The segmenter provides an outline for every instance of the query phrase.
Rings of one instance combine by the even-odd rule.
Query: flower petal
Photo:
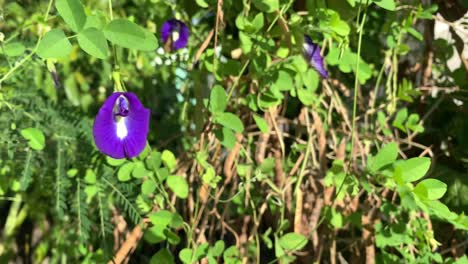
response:
[[[190,33],[188,28],[185,23],[181,22],[183,21],[178,21],[179,23],[179,37],[174,43],[173,48],[176,50],[183,48],[186,46],[189,38]]]
[[[320,56],[321,51],[319,46],[317,44],[313,43],[310,37],[306,35],[305,35],[303,47],[303,50],[304,56],[309,63],[314,69],[318,71],[320,75],[324,78],[328,78],[328,73],[324,66],[323,59],[321,55]]]
[[[120,159],[125,157],[125,154],[122,140],[117,136],[117,129],[114,116],[114,106],[117,99],[122,93],[114,93],[107,98],[103,105],[100,109],[94,121],[93,128],[93,134],[95,143],[98,149],[105,154],[114,158]]]
[[[129,100],[130,109],[130,113],[126,118],[125,123],[128,133],[124,140],[124,148],[125,156],[128,158],[134,157],[138,155],[143,151],[146,146],[147,136],[149,129],[150,110],[145,108],[144,107],[139,100],[136,95],[130,92],[126,92],[128,93],[124,93],[125,97]]]
[[[125,93],[117,92],[108,97],[99,111],[95,119],[93,127],[93,134],[96,146],[102,152],[107,155],[117,159],[134,157],[140,154],[146,146],[146,139],[149,128],[149,123],[150,111],[143,106],[135,94],[128,92]],[[115,103],[121,94],[128,99],[129,107],[129,114],[125,117],[117,116],[114,112]]]
[[[169,21],[164,22],[161,28],[161,34],[162,42],[165,43],[168,39],[170,35],[171,37],[172,31],[172,24],[171,20],[167,20]]]
[[[166,21],[162,24],[161,31],[161,38],[163,43],[167,43],[168,40],[174,41],[171,44],[172,51],[173,50],[177,50],[185,47],[187,44],[190,33],[188,28],[185,23],[179,20],[175,19],[170,19]],[[173,37],[173,32],[176,32],[178,37],[175,39],[168,39]]]

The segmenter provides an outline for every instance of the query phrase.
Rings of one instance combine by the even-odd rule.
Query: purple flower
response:
[[[321,52],[320,48],[317,44],[313,43],[310,37],[306,35],[304,37],[303,50],[303,54],[305,58],[314,69],[318,71],[320,75],[324,78],[328,78],[328,73],[326,69],[324,67],[323,59],[319,52]]]
[[[116,92],[108,97],[100,109],[95,119],[93,127],[93,134],[96,146],[103,153],[113,158],[119,159],[124,158],[131,158],[140,154],[144,149],[146,145],[146,139],[149,129],[150,110],[145,108],[134,93],[128,92]]]
[[[169,19],[162,25],[161,30],[161,34],[162,40],[166,47],[170,48],[170,50],[174,51],[185,47],[187,44],[190,32],[186,24],[179,20],[175,19]]]

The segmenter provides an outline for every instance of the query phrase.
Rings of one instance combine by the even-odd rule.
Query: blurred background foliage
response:
[[[468,208],[468,122],[467,115],[468,61],[468,21],[466,1],[406,0],[195,0],[98,0],[16,1],[0,0],[0,229],[0,262],[5,263],[170,263],[400,263],[467,263],[468,220],[464,215]],[[148,147],[137,159],[115,160],[100,154],[94,145],[91,129],[94,117],[106,97],[120,87],[135,92],[151,113]],[[90,26],[105,33],[113,19],[127,19],[158,40],[147,39],[154,48],[143,52],[139,46],[125,47],[107,38],[104,58],[89,53],[77,40],[80,33],[70,22],[80,18],[80,4]],[[159,38],[162,22],[175,17],[185,22],[190,28],[189,46],[176,52],[169,52]],[[304,33],[320,45],[330,77],[322,80],[301,55]],[[63,41],[72,45],[44,46],[47,32],[58,29],[64,32]],[[57,11],[56,2],[68,3],[70,14]]]

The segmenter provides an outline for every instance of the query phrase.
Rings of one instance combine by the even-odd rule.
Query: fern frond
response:
[[[111,188],[116,195],[116,199],[118,203],[122,206],[123,206],[124,211],[126,212],[130,219],[135,225],[140,223],[141,221],[141,217],[138,211],[138,210],[130,200],[124,193],[124,191],[120,190],[117,186],[113,184],[105,178],[103,176],[103,181]],[[122,186],[126,186],[128,185],[124,185]]]
[[[23,170],[21,179],[20,181],[21,191],[25,191],[29,185],[29,182],[30,184],[32,178],[31,175],[31,164],[34,153],[33,151],[29,150],[27,156],[25,163],[24,162],[25,166]]]
[[[55,208],[59,218],[63,218],[65,212],[67,208],[65,195],[66,181],[67,180],[63,175],[63,169],[64,167],[62,154],[62,144],[60,140],[57,143],[56,169],[55,188]]]
[[[86,198],[82,189],[83,188],[81,185],[81,181],[78,177],[77,179],[76,200],[75,205],[75,209],[77,217],[78,223],[78,233],[80,238],[82,242],[86,242],[89,238],[89,233],[91,225],[91,222],[89,218],[88,219]]]
[[[102,203],[102,196],[104,196],[100,182],[98,182],[97,186],[98,190],[97,197],[99,213],[100,229],[100,233],[103,238],[105,238],[106,235],[104,211],[105,209]]]

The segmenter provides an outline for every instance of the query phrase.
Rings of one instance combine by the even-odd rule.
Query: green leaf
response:
[[[169,170],[169,171],[173,171],[176,167],[177,163],[176,159],[174,155],[171,151],[168,150],[164,150],[161,157],[162,161],[164,164]]]
[[[52,58],[60,58],[68,56],[72,50],[72,46],[70,42],[62,30],[58,29],[53,29],[45,34],[40,43],[37,50],[37,54],[43,59]]]
[[[225,250],[223,254],[224,263],[229,264],[235,264],[242,263],[240,260],[240,253],[236,246],[231,246]]]
[[[393,0],[373,0],[374,3],[383,8],[391,11],[395,11],[396,7],[395,1]]]
[[[224,241],[220,240],[218,240],[213,247],[211,252],[213,256],[221,256],[222,252],[223,253],[225,246],[225,245]]]
[[[168,169],[165,167],[163,167],[156,170],[156,172],[157,180],[158,178],[159,182],[163,182],[168,177],[170,173]]]
[[[225,111],[227,103],[227,95],[224,88],[223,87],[219,85],[215,85],[212,90],[210,96],[210,112],[214,114],[215,113],[221,113]]]
[[[243,124],[239,117],[232,113],[226,112],[225,113],[221,113],[215,116],[215,121],[223,126],[231,129],[235,131],[240,133],[243,132],[244,128]]]
[[[42,131],[37,128],[27,128],[21,130],[21,134],[24,138],[28,140],[28,143],[31,148],[36,150],[40,150],[44,149],[45,145],[45,137]]]
[[[159,243],[167,239],[167,238],[164,232],[166,229],[164,226],[156,225],[145,230],[144,239],[150,243],[153,244]]]
[[[243,53],[248,54],[252,49],[253,43],[249,36],[243,32],[241,30],[239,33],[239,38],[241,46]]]
[[[97,183],[96,182],[96,175],[92,169],[87,169],[85,175],[84,179],[86,183],[91,184]]]
[[[19,56],[23,54],[25,50],[25,46],[21,43],[16,41],[15,42],[11,42],[7,43],[4,47],[4,51],[6,56],[13,57]]]
[[[157,253],[153,255],[150,261],[150,264],[171,264],[175,263],[174,258],[169,250],[165,248],[161,249],[157,252]]]
[[[101,15],[92,15],[87,17],[86,22],[84,28],[95,28],[99,30],[101,30],[104,28],[105,24],[105,18]]]
[[[270,13],[275,11],[279,9],[279,1],[277,0],[252,0],[253,4],[260,10],[264,12]]]
[[[251,24],[253,28],[253,32],[256,32],[263,28],[264,24],[264,17],[263,13],[258,13],[252,21]]]
[[[405,127],[404,124],[404,123],[408,116],[408,112],[407,108],[403,108],[398,111],[393,122],[392,123],[393,126],[401,130],[401,131],[406,133],[407,132]]]
[[[408,118],[405,124],[406,127],[415,132],[420,133],[424,132],[424,127],[421,125],[419,123],[420,118],[418,114],[414,113],[408,117]]]
[[[192,262],[193,250],[188,248],[183,248],[179,253],[179,257],[182,262],[186,264],[191,264]]]
[[[421,41],[423,40],[423,35],[418,31],[414,28],[412,27],[410,27],[407,29],[409,34],[413,36],[415,38]]]
[[[430,178],[432,179],[426,179],[420,182],[416,185],[415,190],[419,190],[423,186],[427,193],[427,194],[426,198],[430,200],[436,200],[440,198],[444,195],[447,190],[447,185],[443,182],[439,180]]]
[[[330,29],[337,33],[338,35],[345,36],[349,35],[350,31],[350,28],[347,22],[342,20],[341,21],[339,14],[337,13],[332,13],[329,23],[329,25]]]
[[[141,186],[141,193],[146,196],[147,196],[153,193],[156,189],[156,183],[151,179],[146,179]]]
[[[195,255],[196,259],[200,259],[205,256],[206,256],[207,251],[208,253],[209,246],[208,242],[205,242],[201,244],[196,248]]]
[[[294,84],[293,80],[291,76],[287,71],[281,70],[277,73],[277,77],[275,81],[272,85],[274,86],[281,91],[287,91],[291,90],[294,86]]]
[[[140,161],[133,163],[135,164],[134,168],[132,172],[132,176],[135,178],[139,179],[145,177],[146,175],[147,177],[150,172],[147,170],[146,169],[143,162],[141,161]]]
[[[229,128],[223,127],[220,129],[215,130],[215,135],[217,139],[221,142],[221,144],[230,150],[232,150],[234,147],[236,143],[236,139],[235,132]]]
[[[343,227],[343,223],[344,221],[343,216],[342,214],[338,212],[333,208],[331,212],[331,216],[330,223],[334,228],[339,228]]]
[[[131,173],[133,170],[135,166],[135,163],[129,162],[120,167],[119,172],[118,170],[117,176],[118,180],[124,182],[129,181],[131,178]]]
[[[126,159],[115,159],[111,157],[107,156],[106,155],[106,160],[109,165],[116,167],[121,165],[127,161]]]
[[[398,144],[394,142],[391,142],[380,149],[380,150],[375,157],[369,157],[369,161],[368,162],[367,167],[370,172],[374,173],[381,169],[382,168],[395,162],[398,156]]]
[[[150,220],[153,225],[163,227],[161,228],[166,228],[171,222],[173,218],[173,213],[167,210],[160,210],[158,211],[150,214],[149,217]]]
[[[315,94],[310,91],[310,90],[298,87],[297,88],[297,95],[300,101],[305,105],[312,105],[316,99],[317,98]]]
[[[308,242],[307,238],[303,235],[291,232],[284,235],[279,239],[279,243],[284,250],[289,251],[298,251],[305,247]]]
[[[56,0],[55,6],[58,12],[74,32],[79,32],[84,26],[86,22],[86,15],[84,9],[79,0]]]
[[[208,2],[207,4],[205,0],[196,0],[196,2],[200,7],[205,8],[209,7],[209,6]]]
[[[82,49],[89,54],[93,56],[98,58],[103,59],[107,58],[108,54],[108,44],[103,32],[95,28],[91,27],[84,30],[79,33],[77,37],[78,43],[81,49]]]
[[[188,196],[189,189],[188,184],[185,178],[181,176],[177,176],[171,175],[166,180],[166,182],[168,186],[179,198],[186,199]]]
[[[67,171],[67,176],[71,178],[75,177],[78,173],[78,169],[74,168],[71,169]]]
[[[269,158],[265,158],[260,165],[260,170],[261,172],[266,174],[272,172],[275,165],[275,159],[272,157],[267,157]]]
[[[107,39],[113,43],[120,46],[131,49],[146,51],[151,51],[156,49],[158,45],[157,42],[156,37],[150,32],[136,24],[128,20],[124,19],[115,19],[110,22],[104,29],[104,34]]]
[[[430,158],[424,157],[415,157],[417,158],[413,158],[406,160],[402,161],[396,164],[396,167],[400,170],[403,181],[408,182],[413,182],[418,180],[424,176],[430,168],[431,162]]]
[[[155,171],[160,168],[162,160],[161,158],[162,156],[160,152],[152,152],[148,158],[146,160],[146,165],[150,170]]]
[[[269,133],[269,127],[267,121],[263,118],[258,115],[254,114],[253,113],[253,118],[256,124],[262,133]]]

